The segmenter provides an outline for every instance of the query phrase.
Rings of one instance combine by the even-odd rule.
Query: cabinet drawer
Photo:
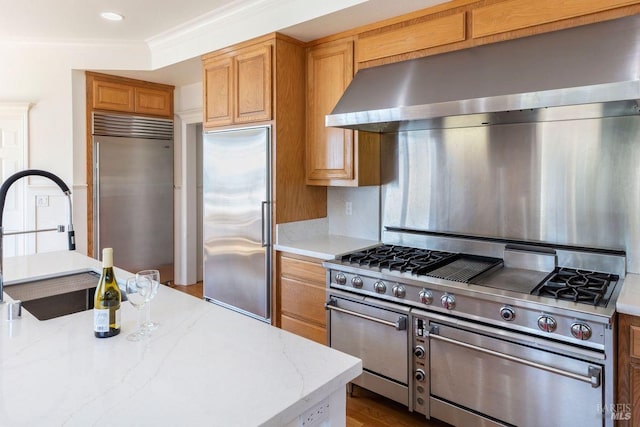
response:
[[[415,51],[465,40],[465,13],[461,12],[453,15],[404,26],[370,36],[357,39],[357,61],[362,62]]]
[[[318,263],[282,256],[281,259],[281,275],[286,277],[298,279],[308,283],[312,283],[319,286],[324,287],[326,280],[326,271],[322,265]]]
[[[288,313],[304,319],[309,320],[326,327],[326,313],[324,308],[325,298],[325,287],[320,287],[284,277],[281,277],[281,309],[283,313]]]
[[[285,315],[282,315],[281,322],[281,328],[285,330],[301,336],[319,343],[325,345],[327,344],[326,329],[324,328],[313,325]]]

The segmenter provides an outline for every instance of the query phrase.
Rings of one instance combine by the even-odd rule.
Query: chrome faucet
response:
[[[64,232],[64,226],[58,226],[57,228],[37,230],[12,232],[4,234],[2,220],[7,193],[11,185],[20,178],[27,176],[40,176],[48,178],[56,183],[67,197],[68,201],[69,223],[67,228],[68,238],[68,246],[69,250],[75,250],[75,235],[72,223],[72,213],[71,192],[68,187],[58,176],[46,171],[34,169],[28,169],[11,175],[0,187],[0,303],[3,303],[3,289],[4,279],[3,256],[3,236],[8,235],[34,233],[46,231],[55,231]]]

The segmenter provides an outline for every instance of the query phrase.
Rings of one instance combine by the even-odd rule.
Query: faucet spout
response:
[[[56,183],[68,198],[69,224],[67,228],[68,238],[68,246],[69,250],[75,250],[75,234],[72,223],[72,215],[71,192],[68,186],[57,176],[47,171],[35,169],[28,169],[16,173],[7,178],[0,187],[0,303],[3,303],[3,288],[4,280],[3,257],[3,215],[7,193],[12,184],[16,181],[26,176],[41,176],[49,179]]]

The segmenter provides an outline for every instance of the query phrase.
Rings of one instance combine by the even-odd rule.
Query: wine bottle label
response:
[[[94,332],[109,332],[109,309],[100,309],[94,308]]]

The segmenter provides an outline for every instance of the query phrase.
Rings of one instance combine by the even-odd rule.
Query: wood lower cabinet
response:
[[[325,127],[325,116],[331,112],[353,78],[354,72],[354,43],[351,38],[312,47],[307,50],[307,94],[306,145],[306,182],[310,185],[358,186],[363,185],[376,185],[380,183],[379,167],[380,163],[380,136],[346,129]]]
[[[252,45],[210,54],[203,56],[204,116],[204,127],[209,128],[234,124],[258,122],[272,119],[272,45],[269,41]]]
[[[618,421],[616,425],[623,426],[640,426],[640,317],[623,314],[618,314],[618,329],[617,396],[615,400],[616,408],[606,408],[611,411],[615,410]]]
[[[277,267],[278,275],[276,291],[278,312],[276,324],[283,329],[302,336],[322,344],[327,344],[326,319],[326,313],[324,307],[326,297],[325,270],[321,263],[321,260],[277,251]]]

